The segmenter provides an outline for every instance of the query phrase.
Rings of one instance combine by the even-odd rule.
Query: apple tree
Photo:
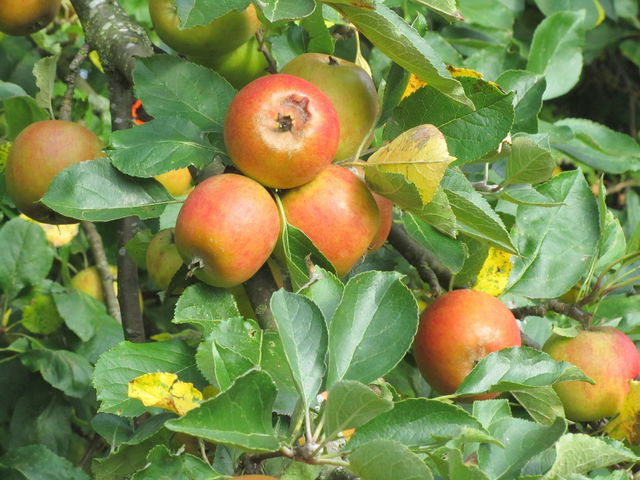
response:
[[[638,2],[630,0],[146,0],[2,0],[0,7],[0,343],[0,477],[10,479],[208,479],[241,478],[402,480],[433,479],[637,479],[639,468],[640,357],[633,341],[640,340],[640,149],[638,131],[640,92],[640,22]],[[63,128],[38,128],[50,120],[72,122],[97,135],[105,149],[67,162],[78,141]],[[285,72],[319,93],[327,111],[316,115],[316,97],[285,90],[286,111],[269,103],[275,77]],[[318,121],[320,136],[300,148],[291,166],[293,140],[275,136],[255,149],[267,121],[289,135],[306,122]],[[271,183],[260,178],[293,178],[297,163],[324,155],[317,172],[297,183]],[[69,222],[58,225],[40,223],[23,214],[33,205],[49,213],[41,220]],[[506,324],[512,328],[509,344],[488,346]],[[237,92],[258,77],[261,84],[243,97]],[[44,131],[36,149],[30,131]],[[248,172],[256,158],[269,164]],[[59,167],[45,180],[49,161]]]

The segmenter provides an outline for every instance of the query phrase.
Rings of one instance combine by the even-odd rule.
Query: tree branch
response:
[[[70,121],[72,120],[73,95],[75,90],[75,86],[77,74],[80,67],[86,58],[89,52],[89,45],[85,43],[79,50],[69,65],[69,70],[65,80],[67,87],[59,112],[59,118],[63,120]]]
[[[588,328],[592,320],[592,314],[575,305],[561,302],[555,299],[551,299],[541,304],[516,308],[511,310],[515,317],[521,319],[527,316],[538,316],[543,317],[546,313],[550,311],[561,314],[574,319],[581,323],[583,327]]]
[[[265,263],[256,274],[244,283],[248,297],[256,315],[258,322],[263,329],[275,329],[275,325],[272,314],[270,310],[270,301],[272,294],[278,289],[276,285],[268,265]]]

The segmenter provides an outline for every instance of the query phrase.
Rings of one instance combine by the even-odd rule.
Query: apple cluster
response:
[[[281,231],[281,216],[273,196],[275,190],[280,197],[284,219],[290,224],[304,232],[335,267],[339,276],[344,276],[362,256],[383,244],[390,230],[393,204],[388,200],[373,193],[356,173],[333,162],[353,158],[359,148],[369,146],[378,111],[377,95],[371,77],[355,64],[328,55],[302,54],[286,65],[280,73],[258,78],[241,89],[232,100],[225,119],[224,138],[227,151],[239,173],[226,173],[203,180],[187,197],[176,221],[175,244],[184,261],[199,279],[213,286],[232,287],[246,281],[264,264],[275,248]]]

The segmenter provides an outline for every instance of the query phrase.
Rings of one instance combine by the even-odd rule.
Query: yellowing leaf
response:
[[[610,437],[619,440],[625,440],[630,444],[635,445],[640,444],[640,382],[636,381],[630,381],[630,392],[626,397],[619,415],[607,424],[605,431]]]
[[[401,99],[403,99],[409,96],[414,93],[421,88],[427,85],[427,83],[418,78],[415,74],[411,74],[408,82],[404,92]]]
[[[104,71],[103,67],[101,63],[100,57],[97,51],[96,50],[92,50],[89,54],[89,58],[94,65],[100,72],[104,73]]]
[[[606,16],[606,13],[603,7],[599,1],[600,0],[594,0],[595,5],[598,13],[598,15],[595,26],[599,26],[604,20]]]
[[[355,63],[368,73],[367,74],[371,77],[372,75],[371,69],[367,61],[361,53],[360,40],[359,34],[356,29],[356,52]]]
[[[38,222],[21,213],[19,217],[38,225],[42,228],[45,233],[47,239],[52,246],[59,247],[65,245],[71,242],[79,232],[79,224],[69,224],[55,225]]]
[[[429,124],[417,126],[403,133],[387,145],[381,148],[370,157],[364,165],[366,178],[371,175],[400,174],[408,181],[414,184],[417,189],[423,204],[427,204],[434,196],[447,167],[455,158],[449,155],[445,138],[438,128]]]
[[[9,142],[0,141],[0,171],[4,171],[6,164],[8,156],[9,151],[11,147],[11,143]]]
[[[461,68],[456,67],[449,65],[446,67],[453,77],[470,77],[483,79],[483,76],[481,73],[471,69]]]
[[[128,387],[128,397],[140,400],[145,406],[149,406],[163,408],[174,412],[179,415],[183,415],[190,410],[198,407],[203,398],[203,394],[190,383],[179,381],[177,375],[165,372],[159,372],[146,374],[138,377],[129,382]]]
[[[491,295],[496,296],[500,295],[506,287],[512,267],[511,259],[512,254],[496,248],[491,247],[485,260],[477,276],[473,289],[485,292]]]

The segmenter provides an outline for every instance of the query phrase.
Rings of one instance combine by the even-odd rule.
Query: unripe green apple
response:
[[[268,63],[264,55],[258,48],[258,40],[253,36],[250,40],[233,51],[220,55],[211,55],[203,57],[189,57],[189,59],[197,63],[208,67],[214,70],[222,76],[237,89],[241,88],[258,78],[267,74]]]
[[[418,369],[427,382],[441,394],[451,394],[456,391],[464,379],[478,362],[489,354],[502,349],[521,345],[521,335],[514,315],[501,301],[486,293],[475,290],[454,290],[439,297],[422,313],[417,334],[414,340],[413,351]],[[487,394],[463,399],[467,401],[479,399],[493,398],[499,394]]]
[[[243,11],[234,10],[214,20],[206,26],[198,26],[186,29],[179,29],[180,22],[177,12],[175,0],[149,0],[149,9],[152,22],[157,34],[165,43],[178,52],[187,55],[201,56],[213,54],[218,55],[230,52],[249,40],[255,33],[260,26],[260,22],[256,14],[255,7],[251,5]]]
[[[34,123],[25,128],[17,137],[10,150],[5,171],[7,192],[19,210],[31,218],[44,223],[74,223],[78,221],[59,215],[40,203],[54,177],[65,168],[79,162],[105,156],[101,151],[104,145],[95,134],[83,126],[63,120],[48,120]]]
[[[98,269],[94,266],[92,266],[79,271],[70,279],[70,286],[75,289],[80,291],[105,304],[105,298],[100,276]],[[111,274],[114,279],[114,289],[117,289],[117,283],[115,279],[117,275],[117,270],[115,266],[110,266]]]
[[[358,260],[365,255],[380,226],[380,215],[378,207],[366,184],[355,174],[346,168],[331,164],[309,183],[288,191],[281,198],[287,221],[304,232],[334,266],[341,277],[347,274]]]
[[[303,79],[289,75],[275,74],[259,78],[242,88],[232,100],[225,119],[224,138],[228,154],[239,170],[266,186],[284,189],[296,187],[310,181],[332,162],[339,140],[339,124],[336,112],[331,102],[318,87]]]
[[[567,418],[574,421],[593,421],[614,415],[619,412],[626,396],[630,390],[629,381],[635,378],[640,372],[640,361],[636,347],[629,337],[613,327],[594,327],[588,330],[580,330],[574,338],[552,335],[543,346],[543,350],[556,360],[569,362],[578,367],[589,377],[596,382],[595,386],[586,382],[573,381],[557,383],[553,386],[563,404]]]
[[[147,248],[146,255],[146,259],[147,269],[152,280],[163,290],[167,289],[172,279],[183,264],[182,258],[179,253],[175,244],[175,233],[173,227],[159,231],[152,239]]]
[[[192,176],[188,168],[186,167],[180,169],[172,170],[154,177],[157,181],[161,183],[172,196],[181,196],[186,194],[192,189]]]
[[[382,247],[389,235],[392,226],[393,218],[393,202],[385,197],[374,192],[371,192],[378,206],[380,214],[380,226],[369,248],[369,253],[373,253]]]
[[[10,35],[22,36],[31,34],[45,27],[54,19],[60,8],[61,0],[0,0],[0,31]]]
[[[340,124],[340,143],[335,156],[336,162],[354,156],[363,140],[367,139],[363,149],[369,146],[373,138],[373,128],[379,113],[379,105],[376,89],[372,79],[366,71],[354,63],[330,55],[315,53],[305,53],[293,59],[281,69],[281,73],[291,74],[307,80],[315,84],[329,97],[336,109]]]
[[[245,281],[255,274],[268,258],[276,243],[280,228],[278,209],[273,199],[264,187],[248,177],[235,174],[222,174],[207,178],[191,192],[185,201],[177,218],[175,230],[175,239],[176,245],[185,263],[193,269],[196,277],[208,284],[219,287],[232,287]]]

